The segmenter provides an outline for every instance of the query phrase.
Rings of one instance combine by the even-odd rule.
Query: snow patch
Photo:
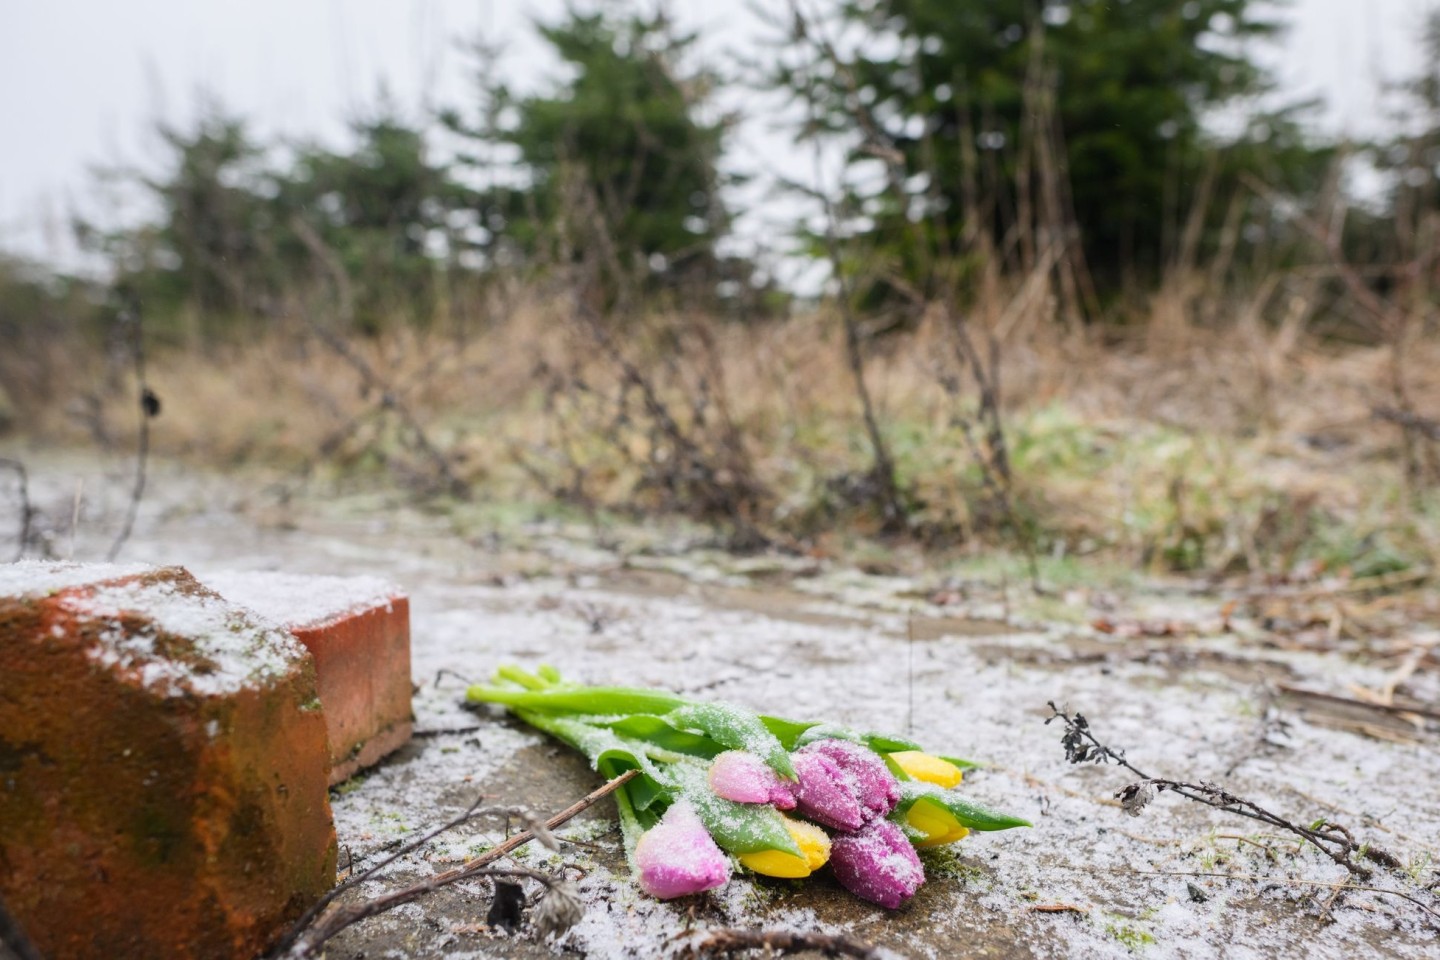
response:
[[[389,611],[394,600],[404,596],[404,592],[387,581],[371,576],[348,577],[300,575],[269,571],[208,571],[197,575],[205,584],[228,600],[250,609],[266,619],[294,629],[313,628],[353,614],[381,607]]]
[[[92,592],[61,598],[62,608],[82,617],[103,622],[96,642],[86,653],[101,666],[136,672],[146,688],[166,696],[224,696],[253,685],[274,683],[286,676],[309,656],[289,632],[259,623],[245,610],[217,597],[198,593],[183,583],[161,581],[102,584]],[[162,642],[162,634],[184,639],[180,658]]]
[[[22,560],[0,565],[0,597],[43,597],[64,589],[137,576],[150,572],[155,568],[145,564],[80,563],[34,560]]]

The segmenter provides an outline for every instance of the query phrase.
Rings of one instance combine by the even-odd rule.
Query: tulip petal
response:
[[[708,774],[709,783],[717,796],[739,803],[771,804],[782,810],[794,809],[796,803],[793,793],[772,769],[757,757],[744,751],[727,751],[718,755],[711,764]]]
[[[944,788],[956,787],[962,780],[963,774],[959,767],[939,757],[919,751],[901,751],[888,754],[889,759],[897,764],[905,774],[914,780],[936,784]]]
[[[970,831],[959,823],[958,819],[938,801],[931,797],[922,797],[909,806],[905,813],[905,824],[922,836],[916,837],[915,846],[923,848],[944,845],[964,838]]]
[[[752,871],[763,875],[782,878],[802,878],[808,876],[827,862],[830,856],[831,842],[829,837],[821,828],[805,821],[782,817],[786,828],[800,852],[800,856],[778,850],[766,850],[742,855],[738,858],[741,864]]]
[[[913,848],[896,824],[884,819],[874,821],[855,834],[837,836],[832,840],[831,866],[839,882],[858,897],[891,909],[897,908],[912,896],[925,880],[923,868]]]
[[[791,756],[798,779],[795,795],[798,810],[803,816],[836,830],[857,831],[866,821],[866,812],[855,795],[844,772],[831,758],[819,752],[804,750]]]
[[[828,739],[815,742],[801,749],[800,754],[816,754],[826,757],[842,772],[852,794],[863,809],[862,819],[866,821],[888,814],[896,805],[901,795],[898,781],[879,756],[867,748],[844,740]]]
[[[641,836],[634,849],[634,862],[639,874],[639,885],[648,893],[660,899],[670,899],[724,886],[730,876],[730,863],[706,830],[692,807],[683,800],[671,806],[659,823]]]

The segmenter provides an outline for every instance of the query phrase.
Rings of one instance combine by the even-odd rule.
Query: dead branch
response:
[[[1440,421],[1408,411],[1387,406],[1379,406],[1372,409],[1372,414],[1375,418],[1396,424],[1408,433],[1414,432],[1432,441],[1440,442]]]
[[[32,522],[36,512],[29,498],[28,483],[28,475],[24,464],[18,460],[0,458],[0,469],[14,470],[18,479],[18,491],[20,502],[18,539],[15,557],[16,562],[22,559],[30,539]]]
[[[335,331],[317,322],[306,312],[305,322],[314,333],[359,375],[363,391],[367,394],[373,393],[379,397],[377,409],[395,412],[422,452],[431,463],[449,494],[465,500],[470,494],[470,486],[454,472],[449,459],[434,443],[419,420],[390,381],[382,376]],[[354,309],[350,281],[340,261],[310,225],[298,216],[291,219],[290,225],[297,237],[330,275],[336,290],[339,314],[347,327],[353,321]]]
[[[133,304],[121,311],[119,323],[129,325],[131,337],[131,353],[137,384],[140,419],[137,438],[136,474],[123,525],[107,555],[107,560],[114,561],[132,532],[146,485],[150,438],[150,420],[159,415],[161,407],[159,399],[147,384],[142,318],[138,305]]]
[[[490,864],[510,854],[523,845],[561,826],[638,775],[638,771],[631,770],[611,780],[538,826],[519,832],[460,866],[428,878],[421,882],[355,905],[336,907],[334,902],[342,893],[370,879],[395,860],[420,848],[442,833],[490,811],[480,809],[480,797],[467,810],[400,848],[379,863],[340,884],[307,911],[266,956],[272,958],[284,956],[300,958],[314,956],[325,943],[347,927],[410,902],[427,893],[463,879],[487,876],[525,876],[550,885],[554,879],[535,871],[491,868]]]
[[[768,955],[816,951],[828,957],[849,957],[861,960],[883,960],[884,954],[872,945],[845,937],[809,932],[751,930],[724,928],[725,929],[688,931],[680,936],[695,936],[704,935],[704,939],[684,946],[677,956],[696,958],[734,953],[747,950],[764,950]]]
[[[1301,697],[1368,709],[1403,716],[1407,714],[1440,721],[1440,707],[1427,706],[1423,704],[1406,704],[1386,703],[1359,699],[1279,682],[1275,685],[1279,691]]]
[[[1070,763],[1107,763],[1112,761],[1142,778],[1115,794],[1125,812],[1135,817],[1161,792],[1168,790],[1194,802],[1270,825],[1293,834],[1308,842],[1356,877],[1368,881],[1373,872],[1353,860],[1356,855],[1394,870],[1403,866],[1393,855],[1372,845],[1356,843],[1352,833],[1342,825],[1322,819],[1307,827],[1273,813],[1251,800],[1239,797],[1212,783],[1194,783],[1152,777],[1126,760],[1124,753],[1101,742],[1092,732],[1087,719],[1079,713],[1071,715],[1057,707],[1052,700],[1049,704],[1052,714],[1045,723],[1058,719],[1066,726],[1062,744]]]
[[[896,532],[904,527],[909,514],[897,479],[895,464],[882,431],[865,377],[859,318],[855,306],[856,293],[851,283],[841,247],[839,217],[835,202],[828,193],[818,188],[820,165],[820,142],[816,139],[814,161],[817,185],[810,193],[821,202],[825,219],[824,242],[833,277],[839,288],[836,298],[845,335],[846,358],[855,391],[861,405],[862,418],[872,453],[871,475],[874,483],[874,498],[888,532]],[[904,195],[903,156],[883,134],[881,127],[860,100],[852,73],[832,44],[812,28],[796,0],[792,0],[790,7],[795,40],[808,42],[848,86],[854,105],[853,112],[865,137],[864,150],[883,161],[890,187],[899,197]],[[822,127],[818,105],[812,96],[808,103],[811,124],[818,129]]]
[[[512,460],[552,497],[580,505],[599,529],[599,503],[588,482],[592,472],[589,445],[601,441],[618,460],[629,487],[621,503],[605,505],[637,513],[658,498],[657,507],[730,527],[730,548],[744,550],[773,546],[778,538],[765,528],[761,508],[773,497],[758,477],[745,436],[732,419],[724,372],[715,343],[704,320],[690,317],[663,327],[658,345],[643,343],[647,332],[636,296],[635,265],[627,266],[615,245],[613,222],[624,205],[578,176],[565,182],[571,216],[562,218],[561,253],[571,307],[565,318],[573,341],[563,362],[538,358],[534,374],[541,387],[550,430],[546,443],[511,442]]]
[[[1289,884],[1325,888],[1341,891],[1362,891],[1397,897],[1412,903],[1430,916],[1431,920],[1440,924],[1440,913],[1417,898],[1402,891],[1387,888],[1349,882],[1320,881],[1301,878],[1199,871],[1162,871],[1128,870],[1129,873],[1154,876],[1209,877],[1269,883]]]
[[[1025,908],[1028,912],[1052,914],[1063,913],[1070,913],[1087,914],[1091,912],[1090,908],[1070,903],[1047,903],[1045,904],[1033,904]]]
[[[5,952],[12,954],[16,960],[44,960],[43,956],[26,934],[16,919],[12,916],[2,900],[0,900],[0,947],[6,948]]]

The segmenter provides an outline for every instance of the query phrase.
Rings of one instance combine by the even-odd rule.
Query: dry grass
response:
[[[1312,308],[1267,291],[1264,302],[1213,303],[1170,284],[1147,308],[1148,320],[1119,330],[1062,332],[1044,292],[1020,290],[981,303],[972,321],[1000,338],[1017,501],[1048,553],[1097,553],[1155,568],[1282,571],[1305,559],[1373,570],[1432,563],[1440,549],[1440,513],[1433,493],[1404,478],[1397,427],[1375,421],[1371,410],[1390,396],[1393,366],[1387,349],[1327,346],[1305,332]],[[647,436],[633,421],[616,426],[617,372],[561,303],[531,299],[515,305],[483,330],[462,335],[404,329],[380,339],[349,342],[468,482],[488,500],[544,501],[560,489],[600,507],[637,505],[635,461],[644,459]],[[695,345],[696,319],[658,316],[630,320],[618,341],[685,420],[703,374],[736,427],[767,497],[763,524],[813,538],[837,527],[866,533],[875,526],[854,503],[834,503],[833,477],[864,470],[867,453],[838,323],[822,309],[758,328],[705,322],[714,364]],[[156,452],[218,466],[259,462],[295,470],[422,484],[427,468],[413,432],[346,359],[305,330],[290,330],[224,349],[152,351],[150,380],[166,404],[153,436]],[[940,385],[940,371],[954,362],[949,332],[931,320],[873,343],[867,372],[902,481],[915,501],[917,528],[950,531],[949,543],[992,537],[996,531],[979,511],[980,474],[952,422],[955,401]],[[127,437],[132,421],[120,375],[108,392],[98,357],[27,417],[34,435],[56,445]],[[1418,342],[1406,354],[1407,391],[1418,412],[1440,415],[1440,344]],[[586,385],[584,401],[535,375],[540,363]],[[553,477],[552,490],[542,490],[536,474]]]

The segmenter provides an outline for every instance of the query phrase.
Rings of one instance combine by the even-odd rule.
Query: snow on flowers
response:
[[[724,886],[736,865],[760,875],[801,879],[828,865],[840,884],[861,898],[894,910],[912,897],[926,877],[916,849],[952,843],[975,831],[1001,830],[1030,824],[969,802],[956,790],[968,761],[929,754],[905,738],[856,732],[836,725],[759,715],[728,704],[691,701],[662,690],[582,685],[565,682],[553,668],[541,666],[533,675],[513,666],[500,669],[491,684],[471,686],[468,701],[506,705],[520,719],[583,752],[602,775],[612,778],[634,768],[641,773],[615,793],[630,866],[642,890],[663,900]]]

